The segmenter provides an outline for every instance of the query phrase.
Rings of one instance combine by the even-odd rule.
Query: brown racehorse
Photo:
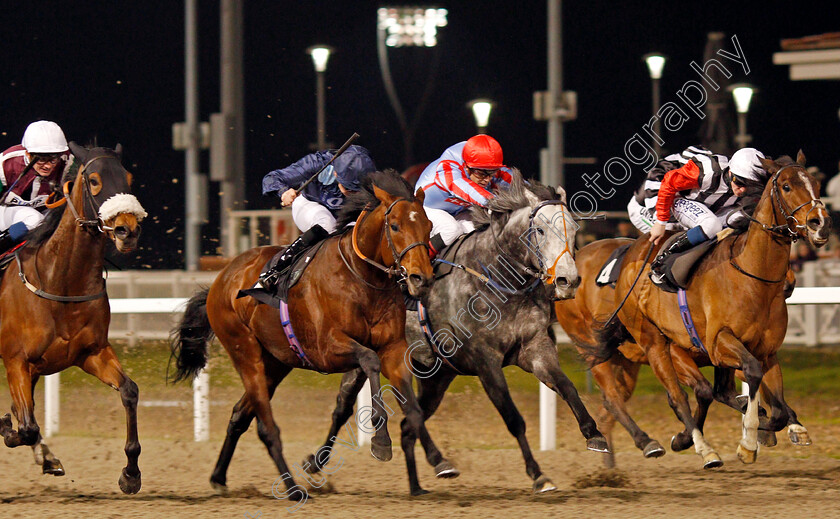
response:
[[[741,369],[750,389],[742,435],[737,451],[742,463],[753,463],[756,458],[759,417],[757,392],[765,375],[771,379],[782,376],[776,353],[786,333],[787,313],[783,292],[792,239],[807,238],[816,246],[823,246],[828,240],[831,222],[824,204],[819,199],[819,183],[804,167],[806,157],[800,152],[795,163],[788,156],[776,160],[762,159],[762,165],[771,176],[746,233],[724,239],[698,266],[687,287],[688,303],[698,333],[715,368]],[[647,237],[642,237],[633,244],[628,252],[615,291],[615,301],[619,303],[626,298],[617,315],[599,332],[601,360],[609,358],[630,335],[642,348],[655,374],[667,390],[670,404],[691,437],[696,450],[704,460],[704,467],[716,467],[722,464],[718,455],[705,440],[690,409],[686,394],[681,388],[670,349],[675,345],[689,352],[695,349],[686,334],[675,295],[655,288],[645,274],[651,251]]]
[[[373,186],[350,194],[338,219],[338,229],[357,219],[355,227],[328,238],[288,295],[291,324],[313,369],[328,373],[345,372],[361,366],[370,381],[373,395],[380,394],[380,370],[396,388],[406,419],[418,433],[426,434],[422,414],[411,387],[411,375],[403,359],[409,347],[405,339],[405,308],[403,294],[391,274],[396,273],[406,281],[410,293],[416,297],[424,297],[434,279],[427,248],[431,224],[423,212],[423,190],[417,192],[394,171],[372,173],[365,181]],[[291,350],[277,310],[248,297],[237,299],[238,292],[254,285],[262,268],[282,247],[259,247],[237,256],[219,275],[210,288],[192,297],[173,341],[173,353],[177,356],[178,379],[194,374],[206,364],[207,342],[214,333],[228,352],[245,385],[245,393],[234,408],[222,450],[210,482],[216,489],[225,489],[226,471],[239,438],[256,416],[259,434],[284,480],[291,498],[302,499],[282,454],[280,435],[269,402],[278,384],[294,368],[307,368],[302,359]],[[391,458],[391,441],[384,425],[387,418],[381,399],[374,397],[373,422],[378,425],[370,447],[375,458],[385,461]]]
[[[600,240],[589,244],[577,252],[576,259],[582,282],[574,299],[556,301],[555,306],[557,320],[585,360],[596,346],[597,339],[594,334],[595,323],[605,321],[618,306],[611,285],[600,286],[595,282],[599,272],[614,250],[633,240],[619,238]],[[644,349],[631,340],[625,340],[615,354],[606,361],[591,367],[591,371],[603,394],[603,403],[598,415],[599,429],[609,438],[616,419],[624,426],[646,458],[663,456],[665,452],[661,445],[640,428],[629,414],[626,405],[635,388],[640,366],[648,363]],[[714,399],[744,412],[744,408],[734,387],[731,369],[716,369],[714,389],[697,367],[708,366],[710,362],[708,355],[696,348],[690,352],[672,344],[670,351],[674,367],[681,384],[692,387],[698,405],[694,415],[698,428],[702,431],[708,407]],[[761,386],[762,399],[772,405],[774,421],[787,417],[791,441],[798,445],[810,445],[810,440],[806,431],[784,399],[781,372],[776,376],[764,376]],[[672,438],[671,448],[677,452],[692,446],[693,440],[690,434],[684,431]],[[775,445],[776,439],[773,431],[759,430],[759,442],[767,446]],[[793,271],[789,269],[785,280],[785,297],[789,296],[795,283]],[[607,466],[614,466],[613,449],[605,459]]]
[[[3,275],[0,287],[0,352],[5,366],[18,429],[14,429],[9,414],[0,419],[0,431],[7,446],[32,445],[36,452],[36,460],[43,458],[43,472],[58,475],[65,474],[62,465],[41,442],[40,430],[34,416],[33,390],[40,376],[56,373],[76,365],[119,392],[127,415],[127,439],[125,449],[128,461],[118,481],[122,491],[131,494],[138,492],[141,485],[141,474],[137,463],[141,448],[138,439],[136,413],[138,387],[124,372],[108,340],[110,308],[103,278],[105,246],[110,239],[121,253],[135,250],[140,231],[139,221],[147,215],[136,198],[130,194],[131,176],[121,165],[121,147],[87,149],[70,142],[70,148],[79,166],[75,181],[65,182],[63,204],[50,210],[44,222],[27,236],[27,244],[17,251],[17,264],[12,263]]]

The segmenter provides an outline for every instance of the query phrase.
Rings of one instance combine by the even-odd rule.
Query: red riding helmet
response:
[[[493,138],[484,134],[479,134],[469,139],[464,146],[462,153],[462,158],[467,167],[478,169],[497,169],[503,167],[503,152],[499,143]]]

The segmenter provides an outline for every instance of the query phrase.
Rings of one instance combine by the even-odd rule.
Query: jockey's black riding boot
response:
[[[302,252],[328,236],[329,232],[319,225],[315,225],[301,235],[285,249],[275,265],[260,276],[260,282],[265,288],[269,288],[277,281],[278,275],[291,266],[291,262]]]
[[[664,274],[664,265],[665,261],[670,255],[688,250],[694,246],[694,245],[686,234],[682,235],[669,246],[667,250],[660,252],[651,265],[651,278],[656,283],[660,283]]]
[[[4,254],[18,244],[28,231],[24,223],[18,222],[13,224],[7,230],[0,232],[0,255]]]

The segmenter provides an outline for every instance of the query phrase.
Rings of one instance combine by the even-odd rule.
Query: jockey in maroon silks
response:
[[[42,120],[31,123],[26,129],[21,144],[13,146],[0,154],[0,183],[2,187],[0,198],[0,253],[7,251],[20,241],[26,233],[40,224],[44,218],[45,204],[48,196],[60,181],[65,169],[71,162],[71,157],[64,133],[56,123]]]

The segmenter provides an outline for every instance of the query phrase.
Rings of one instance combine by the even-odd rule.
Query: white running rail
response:
[[[188,298],[127,298],[110,300],[111,312],[115,314],[162,314],[183,312]],[[194,441],[205,441],[209,439],[210,380],[208,371],[202,371],[193,383],[194,395]],[[556,443],[556,394],[540,383],[540,450],[554,450]],[[45,377],[45,418],[44,437],[51,437],[59,432],[59,385],[60,375],[56,373]],[[788,305],[828,304],[840,304],[840,287],[797,287],[787,301]],[[361,400],[369,399],[369,390],[366,386],[360,395]],[[359,437],[368,441],[368,435],[360,430]]]

